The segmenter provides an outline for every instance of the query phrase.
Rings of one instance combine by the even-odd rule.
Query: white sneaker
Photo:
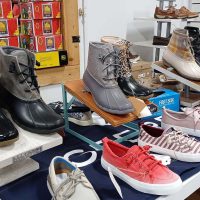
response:
[[[93,187],[86,177],[84,173],[78,168],[68,161],[62,157],[56,157],[52,159],[49,169],[49,173],[47,181],[47,185],[50,192],[52,196],[52,200],[100,200],[98,196]]]

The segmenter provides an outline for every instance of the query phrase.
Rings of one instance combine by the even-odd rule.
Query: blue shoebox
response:
[[[148,101],[151,103],[148,106],[151,112],[152,112],[152,116],[158,116],[162,115],[162,110],[164,107],[171,110],[175,111],[179,111],[180,107],[180,94],[171,90],[167,89],[156,89],[158,90],[154,90],[154,97],[148,99]]]

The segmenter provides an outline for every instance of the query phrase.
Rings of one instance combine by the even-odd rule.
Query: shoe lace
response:
[[[34,70],[32,66],[28,66],[23,64],[24,63],[20,63],[18,64],[24,67],[23,71],[17,72],[16,67],[14,62],[11,62],[10,66],[9,67],[9,72],[12,73],[16,73],[16,75],[24,77],[19,82],[20,84],[24,84],[26,82],[28,84],[28,88],[25,89],[25,92],[30,92],[34,90],[40,91],[39,90],[40,87],[38,86],[37,77],[34,73]]]
[[[103,73],[106,69],[107,71],[106,77],[105,75],[103,78],[105,80],[116,80],[117,78],[117,74],[118,68],[122,67],[119,65],[121,64],[116,63],[116,59],[119,59],[119,55],[114,51],[110,52],[104,55],[99,55],[99,58],[103,64],[104,64],[108,57],[112,58],[110,59],[110,63],[106,64],[106,68],[105,66],[102,71]],[[115,76],[110,76],[113,75]]]
[[[185,112],[186,115],[191,115],[192,114],[194,118],[195,127],[200,119],[200,107],[196,107],[194,108],[186,108],[184,112]]]
[[[129,41],[125,40],[119,40],[118,42],[117,40],[117,45],[118,43],[121,47],[121,48],[119,52],[119,59],[121,66],[121,67],[118,71],[118,76],[121,77],[130,77],[131,75],[131,69],[129,59],[130,57],[130,53],[129,49],[131,45],[132,47],[132,45]]]
[[[192,149],[192,144],[196,145],[192,142],[196,141],[197,143],[197,141],[194,137],[190,137],[190,136],[186,134],[181,131],[177,130],[174,130],[168,134],[168,139],[167,139],[169,144],[173,143],[172,142],[177,144],[177,146],[178,144],[181,150],[182,148],[182,150],[186,148]]]
[[[74,194],[76,190],[76,186],[79,184],[83,184],[86,187],[90,189],[92,189],[92,187],[89,183],[88,185],[87,179],[85,179],[85,175],[84,175],[83,171],[79,170],[75,170],[70,174],[69,174],[67,179],[60,184],[60,185],[54,193],[54,197],[53,195],[52,200],[56,200],[58,196],[64,200],[68,199]]]

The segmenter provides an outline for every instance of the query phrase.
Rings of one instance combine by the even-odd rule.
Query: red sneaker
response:
[[[106,170],[110,170],[113,174],[121,179],[135,189],[142,192],[147,193],[158,195],[169,195],[176,192],[182,188],[182,182],[179,176],[173,172],[167,167],[163,165],[160,161],[158,161],[152,156],[148,154],[150,146],[140,147],[136,145],[130,148],[124,146],[106,138],[103,138],[103,154],[101,159],[101,163],[102,167]]]

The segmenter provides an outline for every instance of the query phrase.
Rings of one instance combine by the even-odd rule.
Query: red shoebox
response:
[[[31,2],[29,3],[22,3],[20,4],[21,16],[22,19],[42,19],[57,18],[61,18],[61,13],[60,15],[61,10],[60,6],[60,2]]]
[[[11,1],[7,1],[3,0],[5,1],[0,1],[0,18],[13,18],[12,9],[12,2]]]
[[[28,20],[22,19],[21,21],[20,19],[21,29],[21,34],[29,35],[33,35],[37,36],[42,35],[56,35],[60,34],[60,19],[48,19],[42,20],[38,19],[34,20]]]
[[[61,50],[63,49],[62,40],[62,36],[61,34],[59,35],[43,36],[36,36],[35,39],[35,51],[37,52],[50,51],[57,50]]]
[[[11,36],[18,36],[19,34],[18,23],[18,19],[14,18],[12,19],[0,19],[0,37]]]
[[[19,37],[17,36],[12,36],[14,37],[0,38],[0,46],[8,46],[19,47]]]
[[[15,2],[27,3],[28,2],[40,2],[38,1],[43,2],[41,1],[45,2],[48,0],[15,0]],[[47,1],[52,2],[60,1],[62,0],[49,0]]]

